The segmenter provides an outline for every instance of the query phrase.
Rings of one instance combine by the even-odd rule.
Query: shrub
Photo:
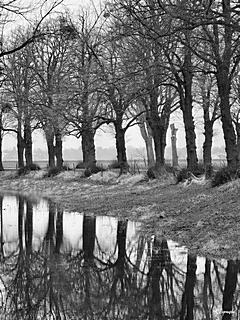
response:
[[[176,171],[176,169],[172,166],[170,164],[166,164],[165,167],[166,171],[169,173],[173,173],[173,175]]]
[[[176,171],[178,170],[169,164],[165,164],[161,169],[156,169],[156,167],[155,166],[149,167],[147,171],[147,175],[149,179],[156,179],[164,175],[166,176],[166,175],[170,176],[173,175],[171,174],[176,175]]]
[[[41,170],[40,166],[38,164],[32,163],[29,167],[30,170],[33,171]]]
[[[71,169],[68,165],[63,165],[61,171],[72,171],[72,167]]]
[[[30,170],[27,166],[23,166],[25,167],[22,167],[17,170],[17,174],[20,176],[27,174]]]
[[[240,169],[237,169],[236,174],[236,178],[240,178]]]
[[[95,166],[91,168],[86,168],[84,172],[84,176],[87,177],[89,177],[93,174],[95,174],[99,172],[105,171],[107,170],[102,167],[96,166]]]
[[[83,161],[79,161],[76,166],[76,169],[85,169],[85,167]]]
[[[92,174],[92,172],[90,168],[86,168],[84,171],[84,175],[86,178],[91,176]]]
[[[63,165],[61,168],[57,167],[55,167],[49,168],[45,176],[46,177],[53,177],[60,173],[60,172],[67,171],[71,171],[72,169],[66,165]]]
[[[157,178],[156,175],[155,168],[153,167],[149,167],[147,171],[147,177],[152,180]]]
[[[53,168],[49,168],[45,176],[46,177],[53,177],[60,173],[62,170],[61,168],[55,167],[51,167]]]
[[[205,174],[205,167],[203,163],[204,162],[199,162],[197,168],[194,169],[192,173],[196,176],[199,176]]]
[[[205,178],[208,179],[212,178],[213,174],[213,166],[210,164],[208,164],[205,168]]]
[[[190,170],[186,168],[182,168],[181,170],[177,171],[176,175],[175,173],[176,179],[176,183],[178,183],[182,182],[186,180],[190,177],[191,173],[195,176],[198,177],[204,174],[205,174],[205,170],[204,166],[202,162],[200,162],[196,168],[194,170],[190,171]]]
[[[111,161],[111,162],[108,166],[109,169],[120,169],[120,165],[118,161],[116,160],[115,160]]]
[[[159,167],[153,166],[151,167],[149,167],[147,171],[147,175],[149,179],[155,179],[164,178],[162,177],[166,178],[168,176],[169,178],[169,173],[166,167],[164,166],[157,168]]]
[[[189,178],[189,170],[186,168],[182,168],[181,170],[176,173],[176,183],[178,183],[182,182],[187,179]]]
[[[41,169],[40,166],[34,163],[33,162],[30,166],[26,166],[19,168],[17,172],[19,176],[24,175],[30,172],[31,171],[36,171]]]
[[[222,168],[215,172],[215,173],[212,178],[211,183],[212,187],[215,187],[226,183],[230,181],[234,178],[234,176],[231,170],[227,167],[222,167]],[[235,176],[236,178],[236,175]]]

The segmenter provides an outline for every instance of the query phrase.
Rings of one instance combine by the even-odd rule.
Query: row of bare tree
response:
[[[74,135],[82,138],[83,161],[86,168],[94,168],[96,164],[94,137],[97,130],[105,123],[114,126],[118,162],[122,172],[126,172],[128,168],[125,140],[125,133],[130,126],[138,124],[146,145],[149,166],[154,166],[157,171],[161,171],[165,163],[164,153],[166,144],[166,136],[171,116],[177,109],[181,110],[186,135],[187,167],[193,172],[198,166],[194,114],[194,110],[202,109],[205,139],[203,147],[203,159],[206,170],[212,165],[211,150],[215,121],[221,119],[225,142],[228,167],[233,173],[237,170],[239,163],[240,137],[239,110],[239,70],[240,52],[238,27],[240,16],[238,1],[231,0],[199,1],[163,1],[111,0],[98,12],[96,8],[82,9],[77,18],[65,13],[42,24],[37,36],[22,49],[5,56],[2,60],[2,85],[1,132],[12,131],[17,134],[18,154],[18,167],[24,166],[24,153],[26,165],[32,166],[32,131],[39,127],[44,131],[47,143],[50,167],[62,167],[63,162],[62,149],[62,139],[64,135]],[[7,46],[15,48],[29,40],[31,32],[28,27],[13,31]]]

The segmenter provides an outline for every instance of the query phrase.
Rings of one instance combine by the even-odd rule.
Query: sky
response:
[[[97,131],[95,139],[96,147],[101,147],[106,148],[115,146],[115,142],[114,133],[112,129],[106,126]],[[138,126],[136,125],[128,130],[126,134],[126,146],[132,146],[137,148],[141,148],[146,147],[140,133]],[[172,117],[170,123],[174,123],[178,129],[177,136],[177,147],[180,148],[185,147],[185,135],[184,128],[181,115],[181,111],[176,116]],[[92,1],[95,5],[99,5],[99,0],[64,0],[62,10],[66,8],[73,12],[77,13],[79,6],[79,2],[81,5],[88,6]],[[196,140],[198,148],[201,148],[204,140],[203,130],[201,122],[201,114],[198,112],[196,115],[195,119],[197,138]],[[16,146],[16,138],[14,134],[9,134],[4,137],[3,142],[3,151],[6,149],[11,149]],[[63,148],[74,148],[78,149],[80,145],[80,140],[73,137],[65,137],[63,141]],[[46,143],[45,139],[43,135],[38,133],[34,133],[33,138],[34,148],[39,148],[46,149]],[[214,136],[214,146],[224,144],[222,132],[220,124],[216,124],[217,129]],[[167,136],[167,145],[170,146],[171,142],[170,130],[169,128]]]

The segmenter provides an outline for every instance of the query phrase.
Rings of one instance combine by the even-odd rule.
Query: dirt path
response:
[[[154,234],[172,239],[186,245],[192,252],[213,257],[240,258],[240,181],[232,182],[221,187],[212,189],[208,185],[194,184],[188,186],[174,185],[172,181],[161,182],[157,181],[141,181],[137,182],[133,179],[128,180],[117,183],[103,183],[77,177],[76,175],[67,179],[61,177],[42,179],[37,179],[30,175],[23,178],[11,178],[6,174],[2,173],[0,177],[0,192],[21,192],[36,197],[47,197],[59,203],[65,210],[117,216],[144,222],[143,227],[147,233]]]

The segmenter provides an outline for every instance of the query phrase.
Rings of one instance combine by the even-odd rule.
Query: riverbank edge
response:
[[[51,178],[35,178],[31,176],[15,177],[0,173],[0,193],[20,193],[26,196],[37,198],[43,197],[58,203],[64,210],[89,213],[100,215],[109,215],[143,222],[143,232],[147,235],[154,234],[158,237],[163,237],[174,240],[183,245],[187,246],[193,254],[208,256],[214,258],[240,259],[240,252],[240,180],[236,180],[217,188],[211,188],[207,183],[186,185],[182,184],[176,185],[172,179],[147,181],[143,179],[129,179],[123,180],[118,183],[95,181],[75,176],[64,179],[64,176]]]

